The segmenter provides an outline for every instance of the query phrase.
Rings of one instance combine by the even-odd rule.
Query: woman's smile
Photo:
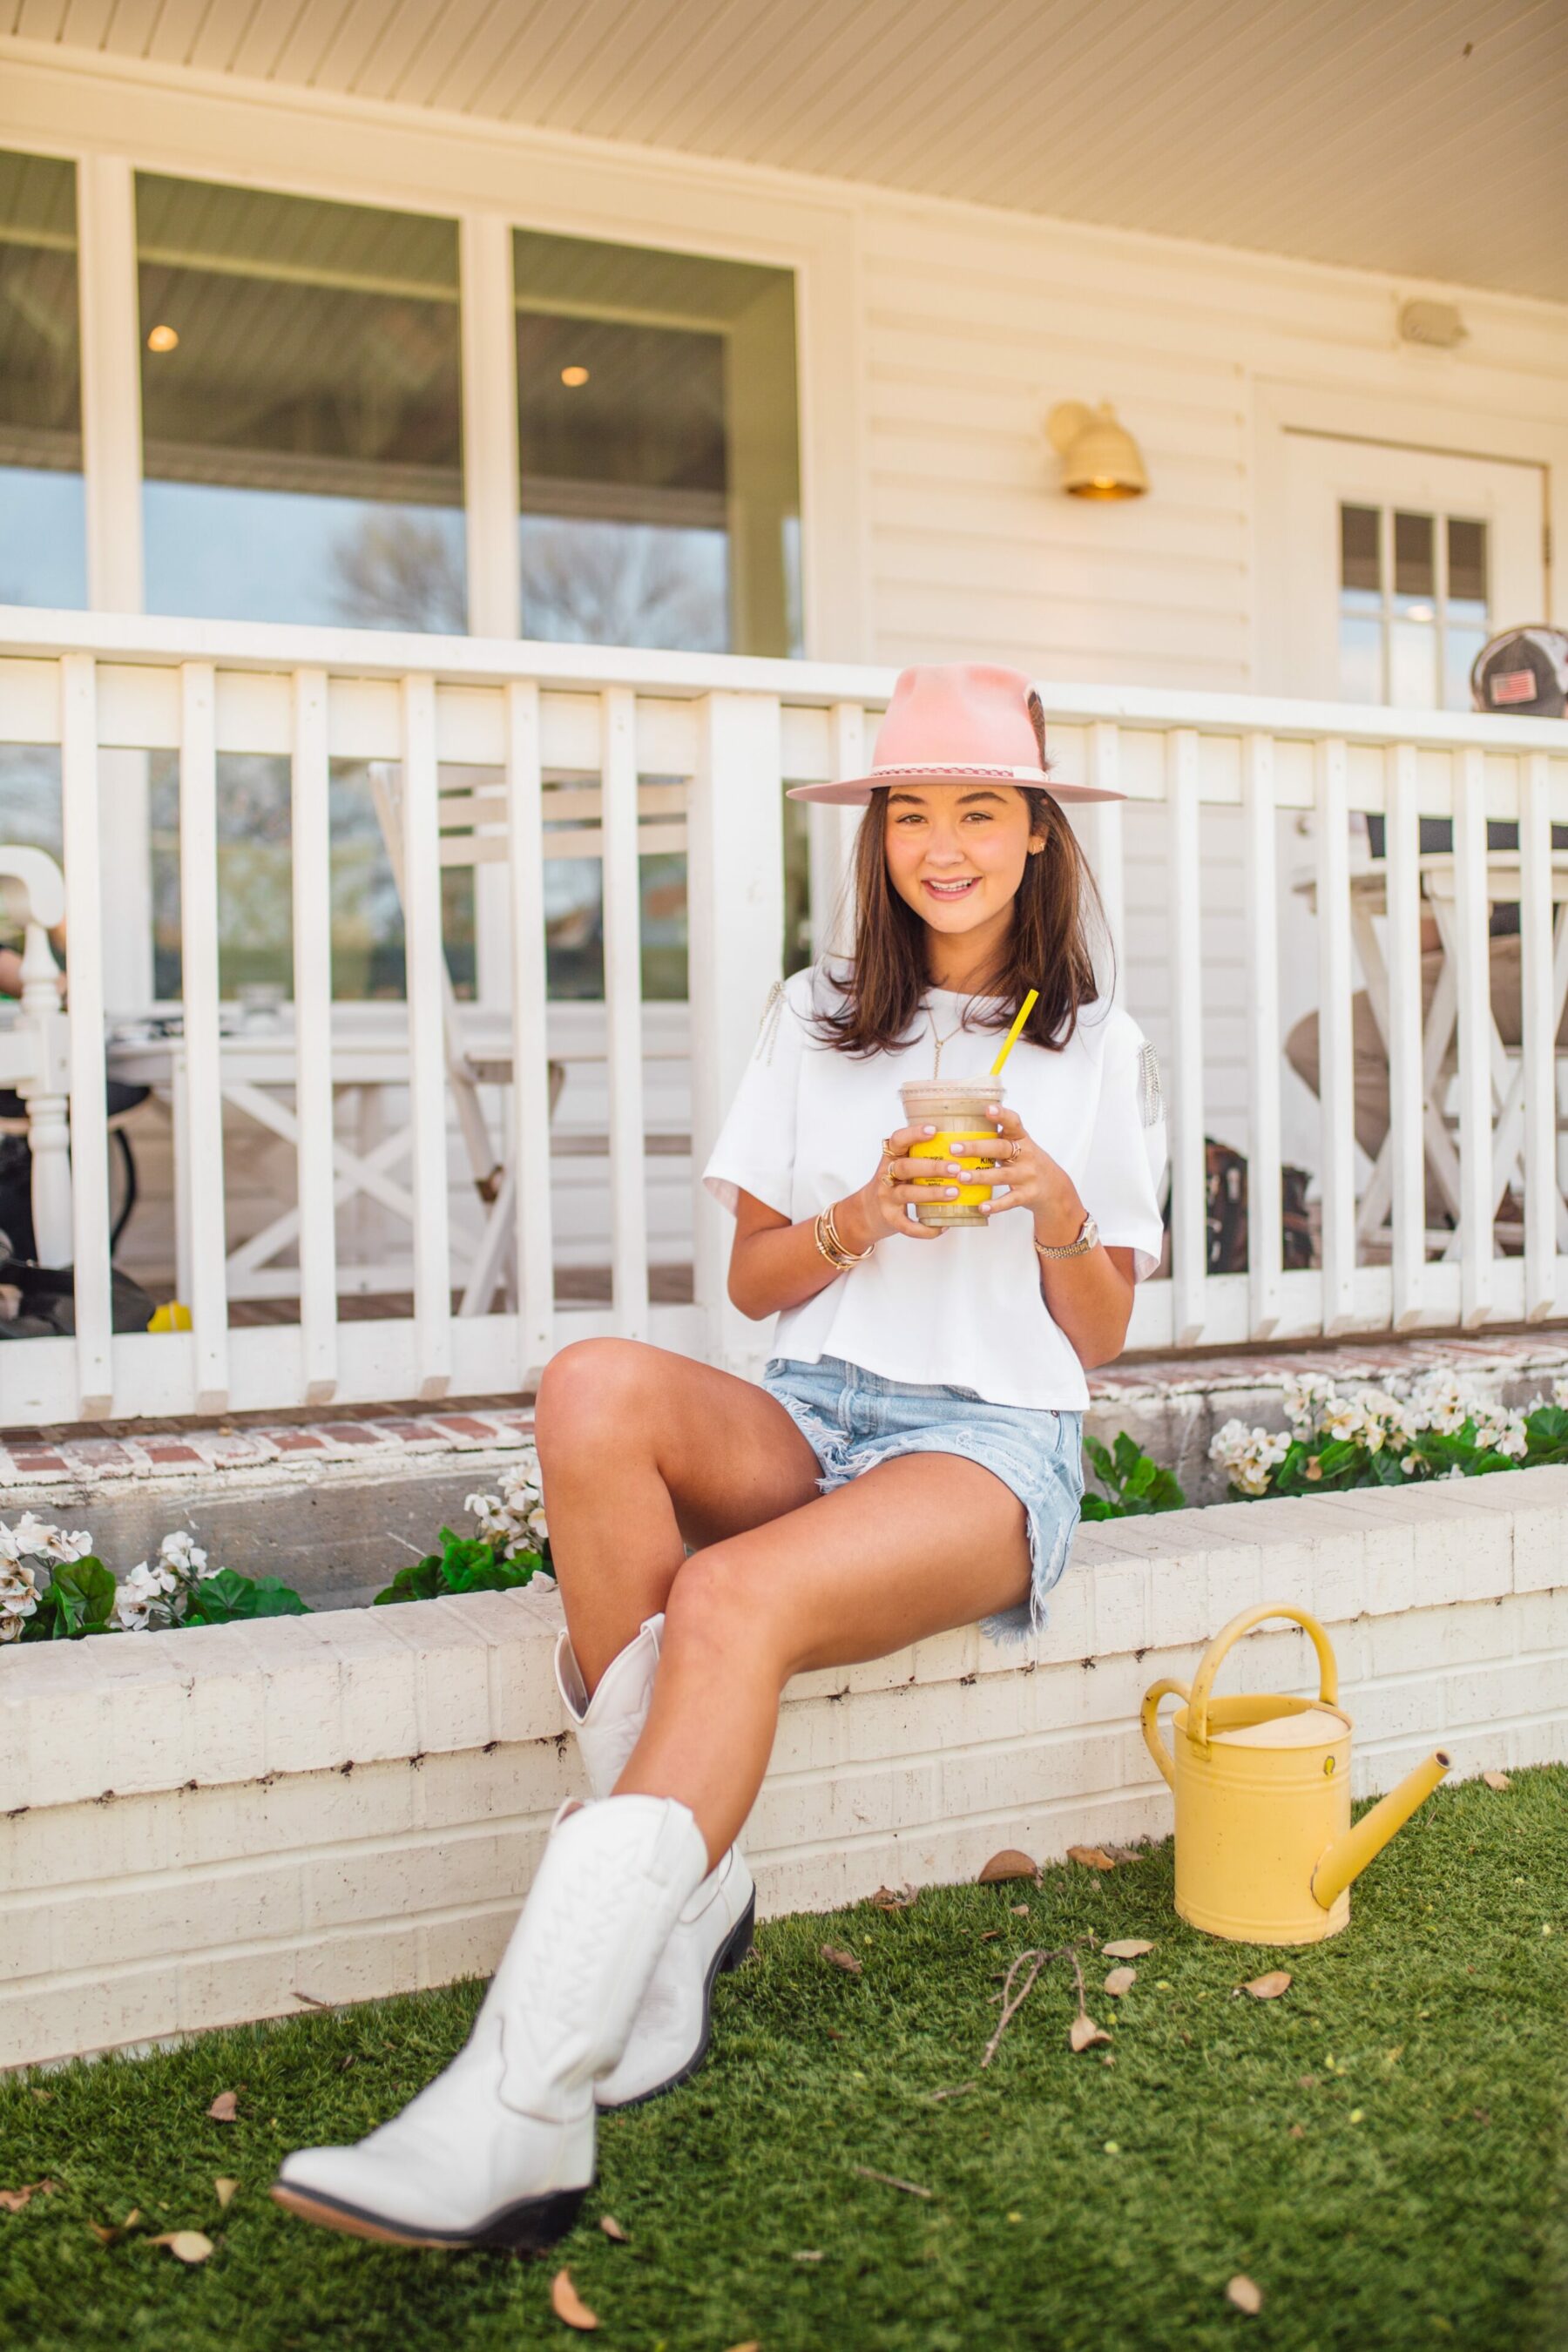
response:
[[[952,901],[963,898],[979,887],[982,877],[974,876],[948,879],[940,879],[929,877],[922,878],[922,887],[939,900]]]

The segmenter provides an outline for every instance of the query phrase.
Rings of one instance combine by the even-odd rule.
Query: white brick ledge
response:
[[[550,1668],[558,1603],[526,1591],[182,1633],[13,1649],[0,1654],[0,2065],[13,2065],[437,1983],[492,1967],[556,1804],[578,1784]],[[1211,1507],[1081,1529],[1046,1633],[1026,1649],[1001,1648],[970,1627],[854,1669],[801,1677],[787,1693],[770,1773],[747,1833],[764,1911],[837,1905],[887,1883],[963,1878],[1002,1843],[1049,1856],[1079,1839],[1165,1832],[1170,1809],[1136,1730],[1141,1692],[1160,1674],[1190,1675],[1205,1639],[1244,1607],[1270,1600],[1308,1606],[1330,1626],[1355,1729],[1357,1789],[1381,1788],[1436,1743],[1449,1748],[1458,1771],[1568,1758],[1568,1470],[1542,1469],[1400,1491]],[[1225,1668],[1237,1687],[1304,1687],[1311,1659],[1304,1635],[1283,1630],[1253,1636]]]

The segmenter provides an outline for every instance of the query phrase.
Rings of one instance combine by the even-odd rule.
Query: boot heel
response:
[[[731,1972],[742,1967],[752,1947],[755,1919],[755,1899],[753,1892],[741,1918],[731,1933],[721,1951],[717,1973]]]
[[[575,2224],[586,2191],[581,2189],[563,2190],[529,2200],[499,2214],[487,2226],[476,2242],[485,2250],[521,2254],[542,2251],[567,2234]]]

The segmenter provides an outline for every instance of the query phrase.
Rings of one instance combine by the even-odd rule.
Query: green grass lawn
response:
[[[316,2231],[271,2206],[265,2192],[279,2154],[300,2142],[355,2137],[392,2111],[457,2049],[479,1998],[476,1987],[206,2037],[180,2050],[0,2083],[0,2189],[49,2177],[58,2186],[0,2220],[0,2343],[50,2352],[135,2345],[162,2352],[492,2352],[574,2340],[550,2310],[551,2274],[567,2263],[607,2347],[711,2352],[754,2340],[770,2352],[956,2352],[956,2347],[1431,2347],[1563,2352],[1568,2326],[1568,1767],[1519,1774],[1505,1793],[1476,1782],[1441,1790],[1354,1890],[1352,1927],[1334,1942],[1288,1954],[1213,1942],[1175,1923],[1168,1846],[1100,1875],[1075,1864],[1029,1885],[926,1891],[910,1909],[777,1921],[759,1932],[760,1958],[721,1988],[713,2062],[689,2086],[602,2130],[600,2182],[563,2246],[534,2262],[395,2251]],[[983,2073],[999,1972],[1014,1951],[1094,1933],[1155,1942],[1119,2003],[1100,1991],[1106,1964],[1086,1954],[1091,2008],[1111,2047],[1070,2054],[1071,1972],[1048,1968]],[[192,2269],[147,2240],[175,2228],[206,2231],[216,2251]],[[1273,2002],[1236,1995],[1241,1980],[1284,1963],[1295,1979]],[[1224,2294],[1237,2272],[1263,2289],[1262,2314],[1246,2317]],[[822,1960],[825,1939],[861,1957],[858,1976]],[[208,2120],[211,2099],[238,2090],[237,2124]],[[121,2224],[134,2207],[143,2221],[107,2247],[89,2225]],[[930,2189],[921,2199],[864,2176],[860,2165]],[[241,2184],[224,2211],[213,2187],[220,2174]],[[615,2215],[630,2242],[612,2244],[595,2223]]]

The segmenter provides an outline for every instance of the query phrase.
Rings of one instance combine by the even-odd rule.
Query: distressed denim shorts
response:
[[[1082,1414],[994,1403],[963,1387],[901,1383],[837,1358],[824,1357],[815,1364],[774,1358],[766,1364],[763,1386],[790,1413],[821,1464],[818,1489],[826,1495],[889,1459],[917,1453],[952,1454],[993,1471],[1025,1507],[1031,1563],[1030,1600],[984,1621],[985,1632],[998,1640],[1020,1640],[1045,1622],[1047,1597],[1065,1570],[1083,1492]]]

